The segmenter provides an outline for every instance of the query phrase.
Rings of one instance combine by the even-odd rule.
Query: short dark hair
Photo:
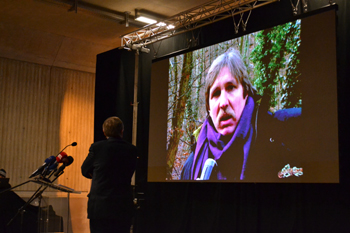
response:
[[[122,137],[122,134],[124,129],[124,125],[120,118],[114,116],[106,119],[103,124],[103,131],[106,137]]]
[[[243,95],[246,96],[247,94],[253,96],[256,92],[256,88],[252,85],[248,76],[246,67],[244,63],[241,58],[239,51],[233,48],[230,48],[224,53],[219,56],[214,60],[209,69],[208,73],[206,77],[205,86],[206,109],[208,113],[209,107],[209,97],[210,89],[220,72],[226,66],[230,71],[233,77],[235,77],[240,84],[242,85],[243,89]]]

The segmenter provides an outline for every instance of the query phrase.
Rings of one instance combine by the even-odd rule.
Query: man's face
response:
[[[217,131],[224,136],[233,134],[239,121],[246,103],[247,96],[243,97],[243,89],[242,85],[238,82],[236,78],[232,76],[228,68],[224,67],[220,72],[209,91],[209,105],[210,115]]]

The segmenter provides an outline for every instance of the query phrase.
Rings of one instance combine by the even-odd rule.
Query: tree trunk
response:
[[[172,133],[170,137],[167,157],[167,178],[172,180],[172,176],[171,176],[176,156],[181,135],[183,134],[182,126],[185,112],[185,108],[188,96],[187,92],[191,90],[189,86],[189,82],[193,67],[192,62],[192,52],[188,52],[190,53],[185,54],[184,59],[182,72],[181,79],[179,85],[176,102],[174,106],[172,121]]]

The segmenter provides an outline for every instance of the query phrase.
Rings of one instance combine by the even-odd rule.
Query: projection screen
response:
[[[331,10],[315,14],[203,48],[154,62],[152,68],[150,110],[148,182],[253,182],[270,183],[274,182],[289,183],[339,183],[337,92],[335,11]],[[209,77],[214,77],[210,82]]]

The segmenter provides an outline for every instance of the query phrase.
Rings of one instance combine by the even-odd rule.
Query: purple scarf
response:
[[[251,122],[255,104],[252,97],[248,96],[246,105],[242,113],[241,118],[235,130],[231,139],[226,143],[222,140],[224,136],[217,132],[213,125],[211,118],[209,117],[206,119],[199,134],[195,151],[193,163],[191,170],[191,179],[196,180],[200,175],[200,173],[205,162],[209,157],[213,157],[217,162],[222,156],[239,156],[243,154],[243,160],[242,169],[240,173],[240,180],[244,179],[245,168],[251,144],[253,133],[253,127]],[[242,142],[243,148],[234,149],[232,154],[232,150],[229,151],[229,154],[224,154],[238,139]],[[212,156],[209,155],[209,149],[210,151]],[[220,164],[218,169],[220,170]],[[225,177],[222,179],[226,179]]]

